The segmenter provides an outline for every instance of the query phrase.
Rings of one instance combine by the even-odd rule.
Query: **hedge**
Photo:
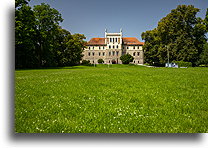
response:
[[[179,67],[192,67],[192,63],[191,62],[179,61],[174,61],[172,62],[178,64]]]

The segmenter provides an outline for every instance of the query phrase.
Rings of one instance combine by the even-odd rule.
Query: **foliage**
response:
[[[190,62],[178,61],[174,61],[172,62],[178,64],[179,67],[192,67],[192,63]]]
[[[62,29],[59,25],[63,20],[60,13],[56,9],[52,8],[47,4],[41,2],[41,5],[37,5],[32,9],[28,4],[28,0],[16,0],[15,3],[15,64],[15,68],[32,68],[62,66],[73,65],[78,64],[82,57],[82,53],[85,43],[86,42],[82,40],[86,37],[81,34],[76,34],[72,35],[68,30]]]
[[[81,64],[87,66],[91,65],[90,60],[83,60]]]
[[[206,15],[204,20],[206,27],[208,33],[208,9],[207,7]]]
[[[204,44],[204,49],[200,56],[200,59],[199,64],[202,65],[207,65],[208,67],[208,43]]]
[[[208,109],[207,111],[208,102],[207,95],[208,97],[208,68],[190,68],[184,69],[180,68],[176,69],[168,68],[150,68],[136,65],[132,66],[119,64],[111,65],[109,69],[107,64],[98,64],[97,67],[75,66],[56,69],[26,70],[17,70],[15,73],[15,132],[20,133],[208,133]]]
[[[193,8],[195,7],[191,5],[185,6],[187,5],[179,5],[177,8],[172,10],[167,16],[163,18],[158,22],[158,27],[153,30],[147,31],[142,33],[142,37],[145,41],[144,49],[145,61],[146,62],[152,65],[155,63],[159,64],[163,64],[167,62],[168,58],[167,54],[169,50],[169,57],[170,61],[176,60],[177,61],[183,61],[190,62],[194,65],[196,65],[199,59],[199,55],[203,52],[203,45],[206,41],[205,32],[206,34],[206,28],[201,18],[196,18],[196,15],[199,10],[198,8]]]
[[[121,60],[123,64],[130,64],[128,63],[133,62],[134,58],[134,57],[127,53],[127,54],[122,55],[120,58],[120,60]]]
[[[32,68],[36,66],[37,61],[36,50],[35,51],[36,43],[34,39],[35,37],[36,39],[37,31],[36,33],[35,20],[34,13],[31,8],[30,6],[26,5],[27,4],[26,1],[19,3],[22,1],[15,1],[15,4],[18,5],[18,6],[15,11],[15,59],[16,67],[21,68]]]
[[[102,59],[98,59],[98,63],[100,64],[104,63],[104,60]]]

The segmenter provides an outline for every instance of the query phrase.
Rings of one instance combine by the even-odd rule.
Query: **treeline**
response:
[[[151,65],[163,65],[168,62],[168,56],[170,62],[174,61],[178,61],[191,62],[193,66],[197,66],[203,64],[208,66],[208,45],[206,36],[205,36],[208,31],[208,8],[206,14],[205,19],[200,18],[195,16],[200,10],[191,5],[180,5],[175,9],[174,9],[165,17],[160,20],[158,24],[157,28],[142,33],[142,39],[145,40],[145,44],[143,48],[145,57],[145,62]]]
[[[72,35],[69,31],[61,28],[59,24],[63,21],[61,14],[55,9],[50,7],[48,4],[42,3],[31,8],[28,3],[29,0],[15,0],[15,68],[37,68],[46,67],[65,66],[74,65],[78,64],[82,57],[82,52],[84,48],[85,42],[83,39],[85,39],[85,36],[81,34],[76,34]]]

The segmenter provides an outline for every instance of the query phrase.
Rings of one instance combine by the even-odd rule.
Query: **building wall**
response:
[[[98,59],[103,59],[105,64],[112,64],[112,60],[115,60],[117,64],[122,64],[122,60],[121,62],[120,58],[123,54],[127,54],[128,53],[134,57],[134,62],[133,60],[132,64],[143,64],[143,59],[144,57],[142,47],[143,46],[135,46],[135,50],[133,46],[129,46],[124,45],[120,47],[122,48],[110,49],[109,48],[105,46],[87,46],[87,49],[86,47],[83,53],[84,54],[83,59],[84,60],[90,60],[91,64],[92,63],[98,64]],[[90,47],[90,49],[88,48]],[[139,47],[139,49],[137,48]],[[103,48],[104,47],[104,50]],[[128,50],[127,48],[128,47]]]
[[[98,64],[98,59],[103,59],[105,64],[112,64],[113,60],[114,61],[118,64],[122,64],[122,62],[120,59],[120,57],[124,54],[128,53],[134,57],[134,61],[131,63],[136,64],[143,64],[143,53],[142,46],[136,45],[130,45],[132,46],[124,45],[122,43],[122,31],[119,32],[121,33],[109,33],[105,32],[105,45],[87,45],[87,49],[86,47],[83,52],[84,56],[83,55],[83,60],[89,60],[93,65],[93,63]]]

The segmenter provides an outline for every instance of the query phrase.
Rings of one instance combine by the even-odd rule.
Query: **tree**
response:
[[[87,38],[82,34],[74,34],[73,36],[72,34],[72,39],[69,40],[66,44],[66,49],[64,50],[65,64],[66,65],[75,65],[79,64],[83,56],[83,54],[82,54],[86,44],[87,43],[83,40]]]
[[[205,44],[204,45],[204,49],[200,56],[199,64],[203,65],[207,65],[208,67],[208,43],[207,43]]]
[[[177,61],[183,61],[190,62],[196,65],[197,61],[198,61],[199,57],[203,50],[203,45],[206,40],[205,34],[206,32],[206,28],[204,24],[202,19],[196,17],[196,15],[199,10],[198,8],[193,8],[195,7],[191,5],[185,6],[187,5],[179,5],[177,8],[172,10],[167,16],[163,18],[158,22],[158,27],[153,30],[142,33],[142,37],[147,45],[144,45],[145,61],[151,64],[155,63],[162,64],[166,63],[168,60],[167,55],[169,51],[170,61],[176,60]]]
[[[27,1],[23,0],[16,0],[15,3],[15,67],[18,68],[31,68],[36,67],[37,59],[35,52],[36,52],[35,49],[36,43],[34,39],[36,35],[36,31],[35,22],[34,12],[32,11],[31,7],[27,5]]]
[[[208,33],[208,9],[207,7],[206,15],[204,20],[206,27]]]
[[[55,55],[55,50],[56,45],[54,45],[56,37],[57,32],[58,34],[59,23],[63,21],[63,20],[60,13],[55,9],[50,7],[48,4],[42,3],[40,4],[42,5],[36,5],[33,10],[35,15],[36,23],[37,34],[36,38],[38,47],[37,45],[38,54],[37,52],[39,64],[41,66],[58,66],[55,64],[57,64],[54,59]]]
[[[104,60],[102,59],[98,59],[98,63],[100,64],[104,63]]]
[[[128,63],[133,62],[134,59],[133,56],[132,56],[129,54],[125,54],[121,56],[120,59],[121,60],[123,64],[130,64]]]

